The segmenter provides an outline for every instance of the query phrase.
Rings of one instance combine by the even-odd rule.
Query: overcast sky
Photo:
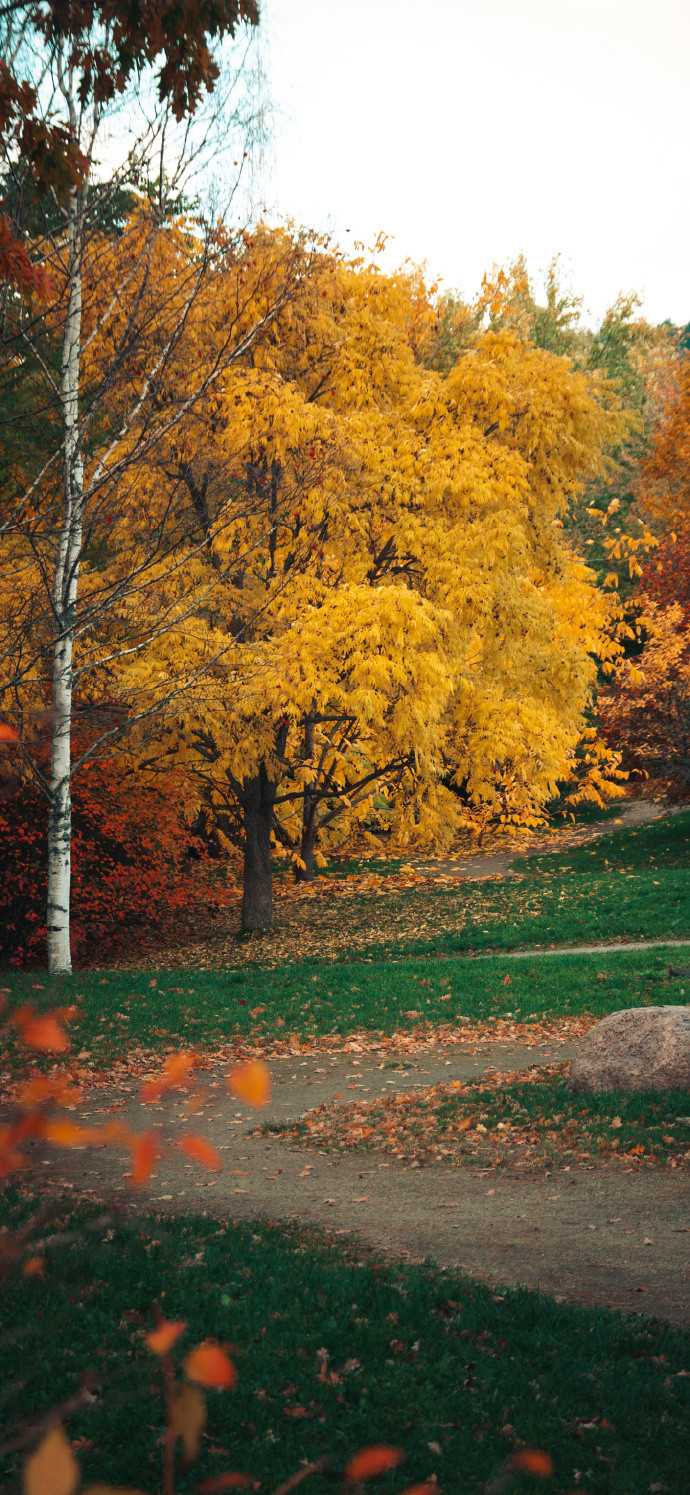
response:
[[[276,213],[313,227],[331,227],[344,246],[357,238],[370,242],[380,229],[394,236],[386,264],[426,260],[429,272],[469,297],[477,292],[484,271],[523,252],[535,276],[560,250],[574,291],[583,294],[585,308],[596,321],[620,291],[639,291],[649,320],[690,320],[690,0],[427,0],[262,0],[269,94],[278,110],[265,197]]]

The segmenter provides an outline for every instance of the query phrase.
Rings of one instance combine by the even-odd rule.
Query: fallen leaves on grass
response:
[[[629,1166],[669,1162],[673,1167],[687,1166],[688,1158],[672,1137],[662,1138],[662,1123],[651,1119],[645,1130],[638,1117],[627,1118],[621,1138],[608,1135],[621,1118],[597,1117],[567,1092],[565,1082],[571,1065],[567,1061],[524,1070],[489,1071],[471,1084],[454,1081],[387,1097],[340,1106],[332,1102],[315,1108],[294,1123],[269,1125],[261,1131],[279,1134],[298,1144],[341,1151],[359,1149],[387,1153],[404,1162],[418,1165],[441,1162],[457,1166],[464,1164],[484,1169],[502,1166],[541,1168],[590,1162],[593,1157],[619,1160]],[[644,1130],[645,1143],[634,1140]]]

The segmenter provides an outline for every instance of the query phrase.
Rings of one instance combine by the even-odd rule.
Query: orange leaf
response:
[[[520,1471],[544,1477],[553,1474],[553,1462],[549,1454],[541,1450],[529,1449],[523,1449],[513,1454],[511,1462],[513,1468]]]
[[[357,1483],[364,1479],[386,1472],[396,1466],[404,1460],[406,1454],[402,1450],[394,1447],[379,1445],[374,1445],[359,1452],[350,1460],[344,1472],[344,1478],[351,1483]]]
[[[46,1121],[44,1132],[46,1139],[58,1146],[72,1147],[91,1140],[93,1134],[92,1129],[82,1127],[77,1124],[67,1120]]]
[[[176,1145],[193,1159],[213,1171],[220,1171],[223,1166],[219,1153],[207,1140],[193,1133],[187,1133],[177,1140]]]
[[[233,1093],[253,1106],[258,1108],[267,1106],[271,1096],[272,1083],[270,1071],[264,1063],[257,1060],[234,1066],[229,1072],[227,1084]]]
[[[185,1364],[185,1373],[190,1380],[213,1389],[229,1389],[235,1386],[237,1378],[234,1366],[221,1347],[207,1341],[191,1352]]]
[[[52,1100],[57,1106],[65,1106],[73,1104],[81,1099],[83,1092],[77,1087],[71,1084],[63,1078],[53,1078],[45,1076],[35,1076],[20,1086],[18,1093],[19,1103],[24,1106],[39,1104],[46,1100]]]
[[[147,1082],[141,1087],[140,1096],[141,1102],[148,1103],[158,1100],[163,1093],[179,1087],[187,1081],[196,1062],[196,1055],[186,1052],[182,1052],[166,1057],[161,1075],[156,1079]]]
[[[26,1277],[41,1276],[45,1276],[45,1262],[43,1256],[32,1256],[25,1261],[22,1270],[22,1274]]]
[[[148,1181],[160,1156],[160,1146],[158,1137],[153,1131],[137,1136],[130,1145],[131,1149],[132,1162],[131,1181],[134,1186],[139,1186]]]
[[[230,1472],[202,1481],[198,1486],[199,1495],[216,1495],[216,1493],[235,1488],[243,1488],[252,1487],[254,1482],[251,1476],[240,1472]]]
[[[59,1426],[52,1428],[24,1464],[23,1477],[25,1495],[71,1495],[79,1482],[79,1467],[63,1428]]]
[[[69,1049],[70,1041],[63,1028],[53,1015],[49,1014],[42,1017],[33,1018],[21,1024],[22,1037],[28,1045],[39,1050],[46,1051],[63,1052]]]
[[[154,1330],[149,1332],[145,1337],[146,1343],[152,1352],[161,1356],[167,1354],[185,1330],[187,1326],[185,1321],[169,1321],[165,1320]]]
[[[0,742],[16,742],[20,741],[20,734],[16,729],[6,722],[0,722]]]

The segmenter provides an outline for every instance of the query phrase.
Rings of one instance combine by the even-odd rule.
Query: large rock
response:
[[[690,1006],[662,1006],[625,1009],[611,1014],[596,1025],[587,1035],[572,1066],[569,1088],[572,1093],[618,1090],[632,1092],[649,1090],[690,1089]]]

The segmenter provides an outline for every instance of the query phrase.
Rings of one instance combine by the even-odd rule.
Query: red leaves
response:
[[[187,856],[191,835],[179,810],[180,799],[174,775],[166,780],[166,793],[138,782],[135,790],[115,763],[88,764],[73,784],[73,950],[80,953],[85,948],[126,938],[130,946],[140,926],[170,928],[187,912],[208,901],[208,882],[204,858],[190,866]],[[47,838],[44,800],[35,783],[26,781],[0,804],[0,840],[4,846],[0,871],[0,956],[21,967],[36,960],[45,961],[45,915],[47,872]],[[47,768],[48,742],[32,740],[32,752],[42,772]],[[90,745],[84,734],[76,734],[75,757]],[[5,746],[16,756],[13,743],[0,738],[0,753]],[[216,889],[213,897],[230,900],[233,890],[221,893]]]
[[[132,1163],[130,1179],[133,1186],[139,1187],[148,1181],[160,1157],[161,1150],[158,1136],[153,1132],[148,1132],[134,1137],[130,1144]]]
[[[190,1380],[211,1389],[230,1389],[235,1386],[237,1379],[235,1367],[223,1349],[209,1340],[191,1352],[185,1363],[185,1373]]]
[[[52,288],[50,277],[42,266],[32,264],[25,247],[14,235],[8,218],[4,213],[0,218],[0,278],[7,281],[18,289],[22,295],[35,295],[44,300],[51,294]]]
[[[254,1487],[256,1482],[249,1475],[239,1472],[228,1472],[221,1475],[204,1480],[198,1486],[199,1495],[218,1495],[222,1492],[230,1489]]]
[[[549,1454],[541,1450],[529,1449],[523,1449],[514,1453],[511,1458],[511,1466],[517,1471],[529,1473],[542,1477],[552,1476],[554,1470],[553,1462]]]
[[[358,1483],[365,1479],[384,1473],[400,1464],[405,1459],[405,1453],[399,1448],[381,1445],[373,1445],[357,1453],[348,1463],[344,1472],[344,1478],[349,1483]]]

